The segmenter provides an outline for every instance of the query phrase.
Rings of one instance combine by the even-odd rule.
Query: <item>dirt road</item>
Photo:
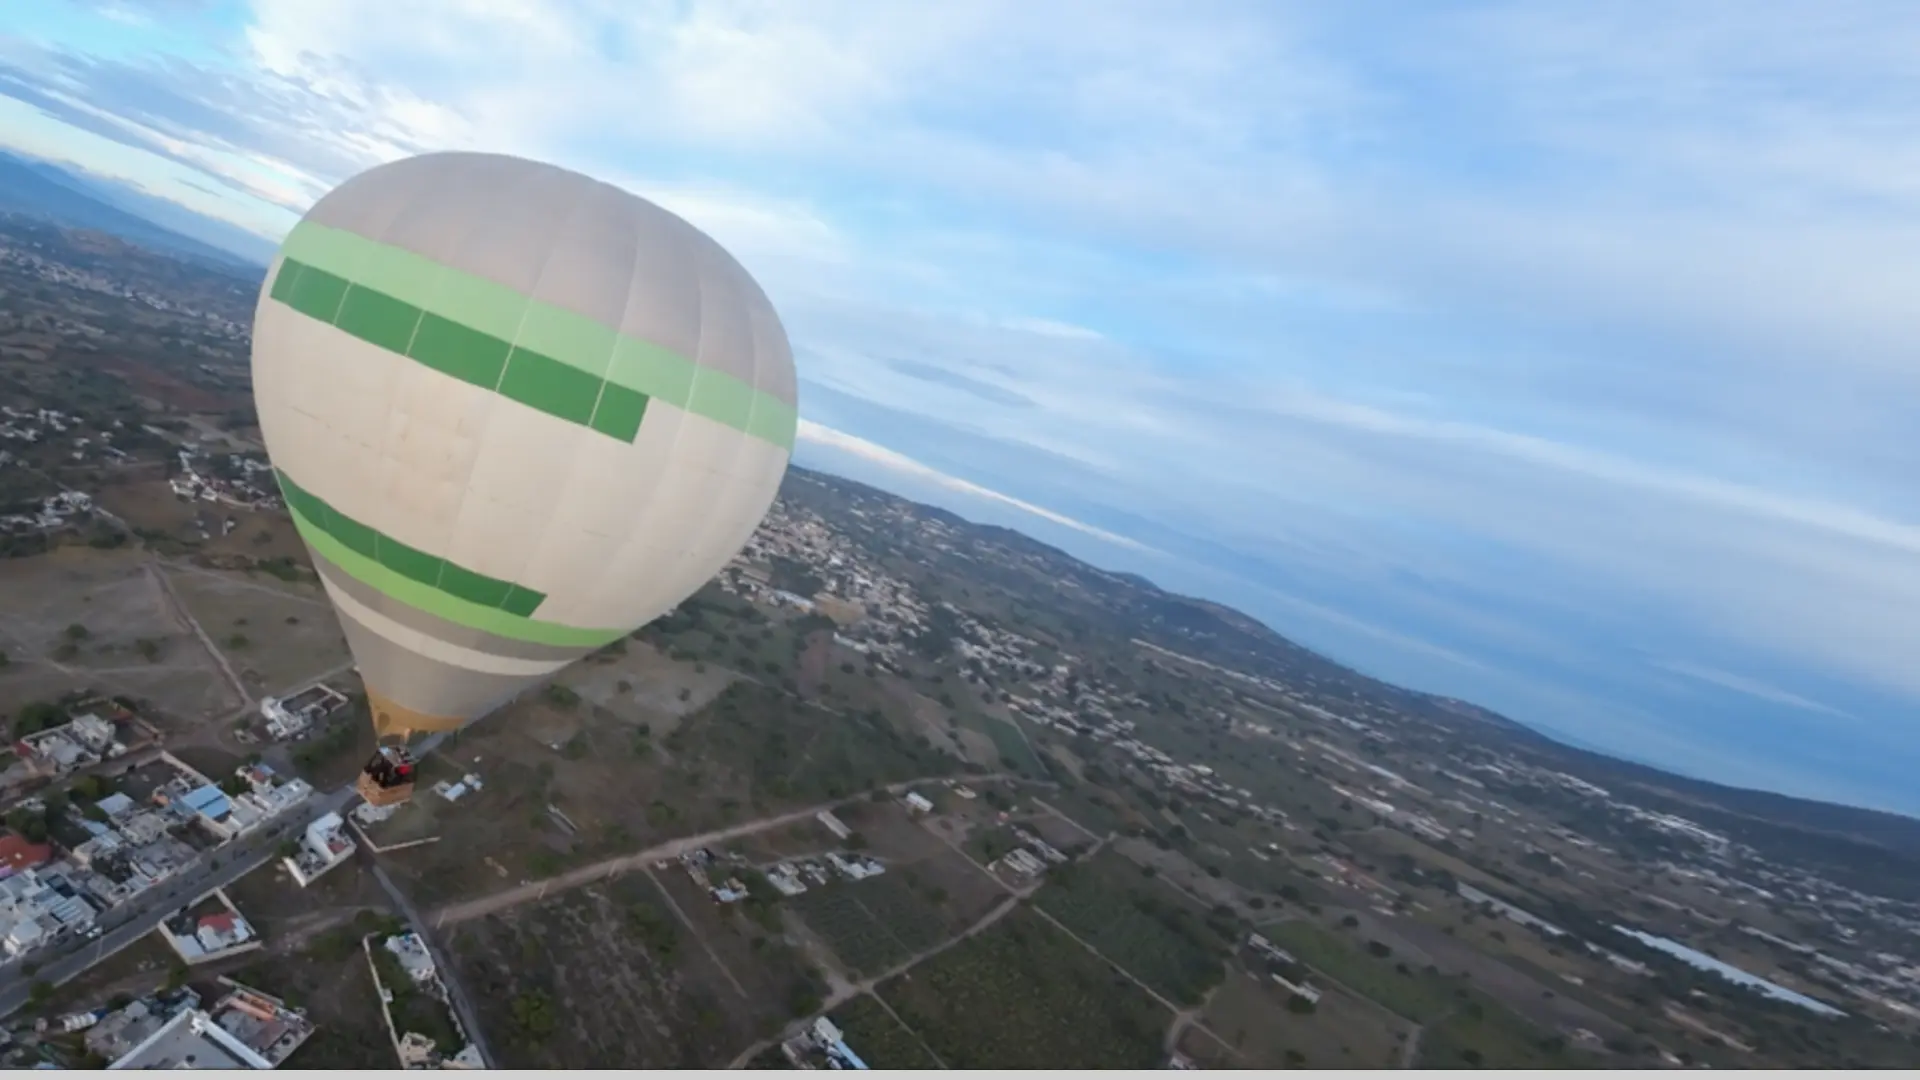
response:
[[[626,872],[644,869],[657,861],[674,858],[703,847],[811,819],[820,812],[834,809],[871,793],[858,795],[691,836],[675,839],[636,853],[607,859],[543,880],[529,883],[471,900],[445,906],[435,913],[432,924],[436,927],[473,919],[525,903],[536,901],[555,891],[563,891]],[[895,795],[915,786],[938,782],[943,777],[928,777],[884,786],[883,790]],[[1004,778],[1006,773],[970,778],[975,783]]]
[[[214,642],[198,620],[178,597],[167,574],[160,570],[154,562],[144,563],[143,568],[156,585],[172,610],[194,633],[242,702],[249,702],[252,696],[224,653]]]

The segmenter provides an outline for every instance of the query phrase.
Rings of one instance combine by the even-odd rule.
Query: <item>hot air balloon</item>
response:
[[[256,308],[251,366],[260,430],[284,499],[335,610],[364,682],[380,749],[361,776],[360,793],[378,806],[405,800],[414,775],[404,747],[411,733],[453,731],[674,607],[712,578],[743,546],[769,509],[787,467],[797,425],[795,368],[781,321],[756,281],[719,244],[680,218],[631,193],[559,167],[492,153],[433,153],[371,168],[324,195],[291,231],[271,267]]]

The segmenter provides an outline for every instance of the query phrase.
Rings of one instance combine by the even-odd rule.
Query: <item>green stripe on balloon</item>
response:
[[[297,530],[315,552],[357,580],[393,598],[457,624],[512,639],[550,645],[596,647],[622,637],[626,631],[574,627],[530,618],[546,597],[541,592],[481,574],[402,543],[344,515],[276,469],[276,476]]]
[[[302,313],[469,382],[513,396],[507,389],[481,381],[497,360],[528,400],[517,400],[576,422],[584,392],[568,389],[570,372],[584,376],[571,384],[603,386],[599,408],[611,418],[594,428],[616,437],[630,424],[636,431],[646,398],[656,398],[790,451],[798,428],[795,408],[726,372],[698,366],[692,359],[657,344],[631,337],[575,312],[529,298],[502,285],[348,231],[303,221],[287,237],[271,296]],[[409,351],[412,344],[399,341],[399,328],[411,317],[416,331],[410,341],[428,338],[427,352],[440,363]],[[524,357],[534,357],[523,381],[513,373]],[[353,300],[364,291],[380,299]]]
[[[407,304],[401,300],[292,259],[283,259],[270,295],[301,314],[329,324],[362,341],[553,416],[629,443],[635,438],[649,398],[595,374]]]

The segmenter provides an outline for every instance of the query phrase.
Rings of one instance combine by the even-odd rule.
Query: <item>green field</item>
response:
[[[1419,971],[1401,974],[1393,959],[1372,957],[1364,951],[1366,943],[1297,919],[1267,928],[1264,934],[1316,972],[1404,1018],[1420,1023],[1429,1023],[1452,1011],[1459,1002],[1454,982]]]
[[[968,723],[988,736],[1006,767],[1023,776],[1038,779],[1048,778],[1051,774],[1035,755],[1026,739],[1013,723],[988,716],[980,715],[969,718]]]
[[[1035,903],[1106,957],[1172,1001],[1194,1005],[1223,977],[1225,960],[1237,933],[1232,927],[1210,926],[1207,915],[1182,897],[1143,877],[1135,864],[1105,852],[1088,863],[1057,868],[1035,898]]]
[[[940,944],[945,938],[945,922],[940,912],[914,892],[911,886],[894,873],[858,882],[840,882],[824,887],[817,887],[788,901],[810,929],[820,936],[849,970],[861,976],[874,976],[920,952]]]
[[[1425,1030],[1416,1066],[1425,1069],[1457,1069],[1467,1067],[1515,1070],[1548,1070],[1596,1067],[1598,1063],[1591,1055],[1568,1047],[1566,1039],[1536,1027],[1518,1015],[1477,995]]]
[[[1039,798],[1096,836],[1104,836],[1120,830],[1127,822],[1119,807],[1123,805],[1118,798],[1095,786],[1082,784],[1054,789],[1029,789]]]
[[[829,1018],[844,1032],[846,1044],[869,1066],[876,1069],[917,1069],[938,1067],[919,1038],[905,1028],[870,994],[863,994],[833,1012]]]
[[[1016,909],[991,928],[879,987],[879,995],[952,1069],[1145,1069],[1163,1064],[1162,1043],[1171,1015],[1083,947],[1024,908]]]

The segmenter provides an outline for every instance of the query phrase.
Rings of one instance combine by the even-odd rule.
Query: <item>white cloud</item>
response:
[[[951,492],[999,504],[1076,531],[1113,545],[1140,551],[1149,550],[1145,545],[1068,516],[932,468],[903,454],[858,437],[803,419],[799,424],[798,435],[801,440],[849,455],[898,475],[933,485]]]
[[[1097,331],[1089,328],[1055,320],[1036,317],[1016,317],[1002,321],[1002,325],[1009,329],[1051,337],[1085,341],[1103,340],[1104,336]]]

